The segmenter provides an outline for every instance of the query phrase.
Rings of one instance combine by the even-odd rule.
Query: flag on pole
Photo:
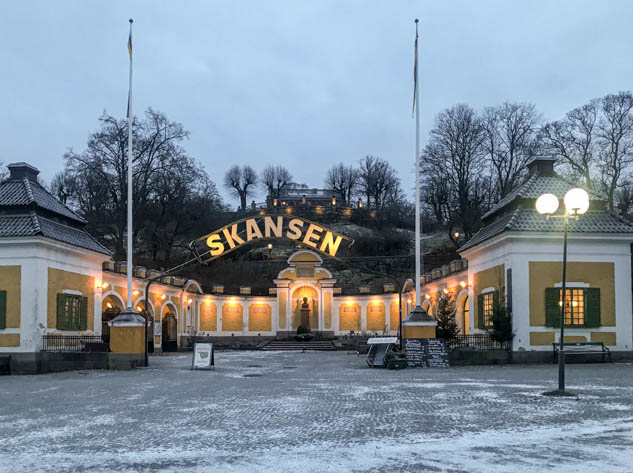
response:
[[[132,20],[130,20],[130,29],[129,36],[127,44],[129,54],[130,62],[130,69],[131,67],[133,57],[132,42],[132,27],[131,29]],[[128,94],[127,110],[126,115],[129,119],[130,116],[131,104],[131,83]]]
[[[132,26],[133,20],[129,19],[130,29],[128,44],[128,49],[130,58],[129,65],[129,81],[128,104],[127,116],[128,134],[128,143],[127,156],[128,154],[127,171],[127,286],[128,308],[132,310],[132,277],[133,271],[132,260],[133,254],[132,250],[133,240],[133,215],[132,211],[133,197],[133,173],[132,168],[133,164],[132,153],[133,149],[132,114],[132,75],[133,71],[132,50]]]
[[[418,61],[418,25],[416,20],[416,32],[414,46],[414,72],[413,70],[414,78],[413,103],[412,110],[412,117],[414,113],[417,95],[417,88],[418,86],[417,81],[418,73],[417,75]]]
[[[132,59],[132,31],[130,30],[127,46],[128,48],[130,59],[131,61]]]

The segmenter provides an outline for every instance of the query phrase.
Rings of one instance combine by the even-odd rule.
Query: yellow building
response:
[[[566,192],[575,186],[558,176],[553,169],[554,159],[538,158],[529,163],[529,174],[524,182],[484,215],[484,227],[469,241],[458,250],[464,260],[425,276],[425,284],[422,288],[424,307],[435,315],[439,296],[446,291],[456,301],[458,325],[462,334],[486,333],[492,326],[491,316],[496,305],[503,304],[511,311],[514,336],[511,346],[514,352],[552,351],[552,343],[559,341],[563,242],[563,221],[557,218],[548,219],[535,211],[535,201],[542,194],[551,193],[562,199]],[[631,290],[631,243],[633,239],[633,226],[608,212],[604,197],[590,191],[590,207],[588,212],[569,223],[568,255],[566,286],[567,299],[571,301],[565,323],[565,342],[602,342],[613,351],[631,352],[633,344]]]
[[[70,338],[59,336],[91,337],[108,342],[108,324],[124,306],[127,298],[126,265],[112,262],[108,251],[85,231],[85,222],[37,183],[37,169],[23,162],[10,165],[11,176],[0,185],[0,356],[10,355],[22,371],[37,370],[41,348]],[[552,343],[558,340],[559,302],[561,277],[562,237],[560,220],[548,220],[534,211],[534,200],[545,191],[561,197],[573,186],[554,174],[551,159],[538,159],[531,163],[527,180],[486,214],[482,230],[458,250],[463,258],[424,275],[422,294],[423,308],[435,317],[440,296],[447,293],[455,301],[457,320],[461,335],[482,334],[489,330],[491,313],[495,305],[506,304],[511,311],[515,335],[511,346],[515,353],[552,351]],[[266,297],[252,295],[249,287],[243,287],[238,294],[223,294],[223,286],[217,285],[211,293],[205,293],[196,281],[167,275],[151,286],[147,306],[152,320],[147,337],[154,351],[172,351],[189,346],[193,336],[258,344],[264,340],[293,337],[301,323],[301,309],[305,297],[309,310],[309,324],[313,333],[329,339],[354,334],[397,334],[401,314],[404,319],[414,307],[415,293],[406,288],[401,305],[397,287],[387,283],[380,293],[344,294],[316,251],[298,250],[287,259],[288,266],[277,274]],[[607,212],[602,197],[592,194],[590,211],[570,224],[567,288],[571,303],[566,326],[567,341],[602,341],[613,351],[632,353],[631,246],[633,227]],[[145,291],[148,280],[159,275],[156,271],[138,267],[134,271],[132,300],[137,311],[145,311]],[[410,335],[431,330],[414,323]]]
[[[84,229],[86,222],[56,199],[36,181],[39,170],[25,163],[9,164],[10,177],[0,184],[0,325],[0,353],[11,354],[13,364],[24,366],[24,370],[37,370],[36,354],[42,349],[43,337],[59,334],[72,335],[90,335],[100,333],[102,265],[110,256],[110,252],[89,235]]]

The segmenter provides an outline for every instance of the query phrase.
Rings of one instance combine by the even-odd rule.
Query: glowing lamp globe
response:
[[[565,194],[564,198],[564,202],[566,209],[568,213],[583,214],[588,210],[589,206],[589,198],[588,194],[584,189],[578,188],[573,188]]]
[[[559,204],[559,199],[553,194],[548,193],[542,195],[537,199],[536,204],[536,210],[541,214],[551,214],[555,213],[558,208]]]

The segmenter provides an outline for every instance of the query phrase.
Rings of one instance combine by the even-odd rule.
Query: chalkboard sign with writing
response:
[[[409,367],[449,367],[448,356],[445,342],[441,339],[405,339],[405,350]]]

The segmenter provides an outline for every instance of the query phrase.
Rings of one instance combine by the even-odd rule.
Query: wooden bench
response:
[[[583,354],[601,354],[603,363],[605,358],[607,354],[611,363],[611,354],[609,348],[605,346],[603,342],[566,342],[564,345],[565,356]],[[553,343],[553,359],[552,363],[555,363],[558,357],[558,353],[560,349],[560,343]]]
[[[104,342],[85,342],[81,341],[81,352],[109,352],[109,345]]]

